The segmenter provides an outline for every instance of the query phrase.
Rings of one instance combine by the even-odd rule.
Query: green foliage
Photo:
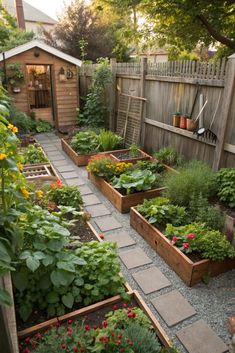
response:
[[[199,196],[200,194],[207,198],[212,195],[215,191],[215,180],[214,173],[209,166],[202,162],[198,161],[193,161],[182,167],[179,170],[179,174],[172,173],[168,173],[164,181],[164,184],[167,188],[166,195],[170,200],[174,204],[187,207],[190,201],[190,195]]]
[[[109,312],[106,316],[107,322],[109,326],[111,326],[115,329],[121,329],[125,328],[134,323],[137,324],[143,328],[147,329],[151,329],[152,327],[151,321],[149,319],[143,312],[140,308],[136,307],[133,308],[119,309]]]
[[[155,187],[160,181],[160,177],[148,170],[133,169],[128,171],[113,179],[112,186],[115,188],[125,192],[127,195],[132,193],[149,190]]]
[[[154,158],[155,158],[160,162],[169,166],[178,166],[182,165],[183,159],[183,157],[178,154],[176,150],[175,150],[170,146],[169,146],[161,149],[157,152],[154,154]]]
[[[98,127],[103,127],[107,125],[105,116],[107,112],[107,108],[106,108],[104,96],[105,92],[105,88],[108,83],[111,82],[111,72],[109,66],[108,59],[100,59],[92,79],[92,85],[90,91],[86,97],[86,100],[83,111],[79,114],[78,118],[78,122],[79,126]]]
[[[139,151],[139,146],[136,144],[131,144],[129,148],[129,152],[130,156],[134,158],[139,156],[140,152]]]
[[[50,188],[46,195],[46,199],[49,201],[52,201],[57,205],[69,206],[73,208],[77,211],[81,211],[82,209],[83,202],[82,197],[80,191],[78,187],[74,186],[61,185],[61,186]]]
[[[228,204],[229,207],[234,208],[235,208],[235,168],[223,168],[218,171],[216,175],[216,179],[218,190],[218,195],[220,200]]]
[[[24,152],[23,156],[24,162],[24,164],[35,164],[39,163],[48,162],[48,160],[44,153],[42,149],[39,145],[34,144],[30,144]]]
[[[9,118],[9,121],[16,126],[17,126],[20,132],[23,133],[35,132],[36,122],[35,120],[34,120],[26,114],[22,112],[18,112],[13,109]]]
[[[143,204],[137,206],[137,210],[152,224],[156,223],[161,225],[165,225],[168,223],[174,224],[172,225],[177,226],[184,224],[187,216],[186,212],[184,207],[181,207],[170,204],[169,198],[158,197],[153,199],[148,200],[144,200]]]
[[[203,224],[197,223],[193,223],[188,225],[177,227],[175,227],[168,223],[165,233],[166,237],[172,240],[174,245],[180,248],[180,250],[186,253],[195,252],[199,253],[201,257],[206,259],[210,259],[214,261],[223,261],[226,257],[233,258],[235,257],[235,250],[223,234],[218,231],[209,229]]]
[[[146,160],[140,161],[142,160],[138,161],[137,161],[136,165],[138,169],[145,170],[149,170],[154,173],[163,173],[161,172],[165,171],[165,167],[162,164],[155,160]]]
[[[162,347],[154,331],[150,331],[150,330],[143,327],[137,323],[133,323],[129,325],[128,326],[124,332],[124,337],[127,339],[131,340],[133,343],[133,349],[135,353],[161,353]]]
[[[133,163],[117,162],[115,161],[109,157],[106,157],[98,155],[94,157],[93,157],[88,164],[87,169],[90,172],[97,176],[101,177],[108,181],[112,181],[113,177],[118,176],[128,170],[133,168]]]
[[[98,136],[99,146],[99,151],[110,151],[118,149],[122,147],[123,145],[123,138],[120,136],[111,131],[106,130],[102,129],[99,134]]]
[[[88,131],[83,131],[79,132],[75,135],[73,137],[71,141],[71,146],[77,153],[82,154],[87,154],[92,153],[96,151],[98,151],[99,142],[98,140],[98,136],[95,132],[91,130],[86,130]]]
[[[191,219],[191,221],[195,221],[198,222],[203,223],[209,228],[222,231],[224,226],[225,220],[225,218],[223,214],[220,210],[215,207],[211,206],[206,198],[204,198],[201,194],[195,197],[193,194],[190,198],[190,204],[189,202],[188,212]]]
[[[48,132],[52,130],[52,127],[50,123],[46,121],[39,119],[37,120],[36,121],[36,126],[35,128],[36,132],[41,133],[43,133]]]

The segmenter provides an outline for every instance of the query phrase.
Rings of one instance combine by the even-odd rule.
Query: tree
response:
[[[47,43],[63,50],[69,54],[79,58],[84,56],[84,48],[85,50],[85,59],[94,61],[100,57],[109,57],[113,56],[113,49],[116,45],[116,40],[115,33],[110,31],[110,21],[103,21],[98,11],[91,6],[86,5],[83,0],[74,0],[70,5],[65,8],[64,15],[59,18],[59,23],[57,24],[53,33],[43,32]],[[80,44],[86,43],[85,47]]]
[[[218,0],[214,1],[204,0],[154,0],[142,0],[141,10],[147,17],[148,23],[152,23],[152,32],[159,41],[163,44],[175,45],[182,49],[192,50],[199,41],[203,42],[208,46],[217,42],[231,49],[235,50],[235,0]]]

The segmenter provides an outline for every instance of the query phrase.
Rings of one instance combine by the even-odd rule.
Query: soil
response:
[[[97,239],[96,237],[90,228],[87,224],[87,223],[83,221],[77,220],[74,225],[70,228],[71,236],[75,237],[79,237],[81,239],[77,239],[82,242],[87,242],[95,240],[97,241]]]
[[[142,153],[140,152],[139,151],[137,155],[134,155],[136,156],[131,155],[130,151],[127,151],[123,152],[112,152],[112,156],[113,155],[120,160],[123,161],[131,159],[139,158],[142,157]]]

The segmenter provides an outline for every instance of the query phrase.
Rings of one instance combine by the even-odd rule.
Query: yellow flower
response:
[[[7,158],[7,155],[4,153],[0,153],[0,160],[3,160]]]
[[[26,188],[22,187],[21,190],[22,193],[25,198],[29,198],[29,192]]]
[[[42,190],[38,190],[36,193],[36,194],[38,198],[42,198],[44,194]]]
[[[24,171],[23,170],[23,165],[19,162],[18,161],[17,166],[20,172]]]
[[[17,133],[18,132],[18,128],[15,126],[11,124],[9,124],[8,126],[8,130],[9,128],[13,133]]]

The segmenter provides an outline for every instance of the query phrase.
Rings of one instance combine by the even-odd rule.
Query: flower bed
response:
[[[202,281],[203,277],[208,275],[215,276],[235,268],[235,259],[226,259],[223,261],[213,261],[206,259],[204,259],[194,262],[186,255],[183,252],[173,245],[171,241],[167,239],[161,231],[151,224],[138,212],[136,208],[132,207],[130,213],[130,224],[169,265],[181,278],[188,286],[191,286]]]
[[[41,340],[41,335],[45,335],[44,330],[63,330],[63,325],[66,325],[64,330],[67,331],[67,338],[62,335],[57,335],[57,340],[59,336],[64,341],[58,343],[63,345],[63,349],[74,342],[73,351],[86,352],[86,346],[90,340],[85,340],[85,335],[91,334],[98,338],[94,344],[99,345],[101,350],[108,346],[111,352],[119,352],[125,346],[124,352],[133,352],[130,347],[135,346],[135,331],[133,331],[134,335],[131,340],[126,340],[125,335],[123,330],[130,325],[136,324],[141,326],[141,331],[146,330],[154,332],[160,342],[160,346],[157,340],[155,344],[159,345],[159,353],[163,352],[162,348],[170,348],[172,345],[170,340],[160,325],[137,291],[129,292],[131,301],[129,305],[123,302],[120,296],[116,296],[92,305],[86,308],[78,310],[68,314],[31,327],[25,330],[18,332],[18,336],[21,341],[21,352],[24,352],[25,347],[29,347],[29,352],[33,341],[36,342],[36,346],[40,345],[37,339]],[[79,323],[83,325],[83,330],[77,333]],[[76,343],[74,341],[76,336]]]
[[[86,166],[88,163],[91,157],[98,153],[83,154],[79,154],[75,152],[72,148],[69,143],[70,141],[70,139],[61,139],[61,145],[63,150],[71,159],[77,166]]]
[[[136,157],[132,156],[131,152],[130,154],[130,149],[123,149],[121,150],[111,151],[110,153],[110,157],[114,159],[116,161],[120,162],[135,163],[140,160],[150,160],[152,157],[143,151],[139,149],[138,149]]]

